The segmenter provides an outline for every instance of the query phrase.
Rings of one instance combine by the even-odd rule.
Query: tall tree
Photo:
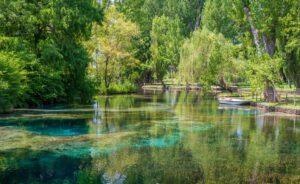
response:
[[[171,19],[179,19],[180,23],[181,33],[186,37],[191,35],[189,34],[199,27],[201,20],[202,16],[202,12],[204,4],[204,0],[179,0],[181,1],[173,0],[138,0],[140,1],[132,0],[124,0],[120,1],[117,1],[116,5],[121,12],[128,18],[139,25],[141,32],[141,38],[138,42],[134,42],[135,46],[138,50],[136,56],[142,63],[149,64],[152,56],[150,50],[151,42],[151,38],[152,22],[155,17],[165,16]],[[146,81],[150,81],[153,75],[150,67],[145,67],[144,74],[144,78]]]
[[[152,26],[151,37],[151,52],[152,60],[151,65],[153,69],[155,79],[163,83],[164,78],[167,73],[176,72],[179,61],[179,51],[182,40],[182,33],[180,27],[180,22],[179,18],[171,19],[165,16],[164,16],[154,18]]]
[[[182,0],[178,1],[176,0],[165,0],[164,3],[163,10],[163,14],[171,18],[174,18],[179,17],[179,18],[182,23],[181,27],[182,31],[185,36],[189,36],[191,32],[195,31],[200,26],[201,22],[203,16],[204,0]]]
[[[238,0],[233,0],[231,4],[236,15],[241,15],[240,13],[242,10],[245,14],[239,17],[237,16],[234,18],[241,19],[236,21],[243,24],[239,25],[242,27],[248,27],[252,36],[254,44],[256,48],[256,57],[258,57],[258,60],[266,60],[265,64],[264,62],[259,62],[251,66],[266,65],[261,67],[266,69],[264,77],[265,84],[265,88],[264,93],[266,100],[271,101],[279,101],[277,93],[275,89],[275,82],[273,79],[277,77],[280,70],[280,66],[279,62],[282,60],[275,54],[276,52],[276,43],[280,28],[279,20],[283,15],[285,11],[285,7],[284,3],[280,0],[271,1],[265,0],[242,1]],[[253,75],[256,75],[256,71],[257,67],[253,68]],[[244,35],[248,35],[245,32]],[[247,22],[244,21],[246,18]]]
[[[28,72],[29,89],[27,103],[32,104],[52,103],[59,100],[67,101],[72,101],[79,98],[82,100],[89,97],[90,92],[86,76],[86,69],[90,60],[87,53],[83,47],[81,42],[90,36],[92,22],[101,20],[102,15],[100,9],[96,8],[94,0],[80,0],[76,1],[60,0],[46,1],[34,0],[31,1],[19,0],[12,1],[0,1],[0,22],[2,26],[0,28],[0,35],[12,40],[13,44],[15,37],[22,42],[26,42],[27,49],[22,51],[28,53],[23,55],[33,56],[33,59],[25,63],[25,67]],[[3,49],[19,53],[20,49],[11,45],[10,49],[7,46]]]
[[[90,52],[94,57],[95,62],[91,67],[96,69],[95,73],[97,77],[101,76],[101,80],[107,90],[112,83],[123,83],[127,81],[134,82],[139,77],[132,74],[137,74],[133,71],[141,66],[140,63],[141,62],[134,57],[135,50],[132,44],[132,40],[139,36],[140,32],[138,26],[125,18],[123,14],[118,12],[115,6],[111,6],[106,10],[106,14],[102,25],[95,25],[93,29],[93,35],[91,39],[88,43],[88,47]]]
[[[232,54],[233,46],[230,42],[225,39],[223,35],[219,34],[215,34],[207,29],[203,29],[195,31],[191,38],[186,40],[182,47],[181,52],[180,58],[179,73],[179,79],[188,84],[194,82],[194,83],[199,82],[203,87],[206,91],[210,89],[211,85],[219,85],[226,89],[227,89],[227,81],[228,83],[232,77],[233,79],[235,72],[235,67]]]
[[[285,72],[289,80],[294,81],[294,82],[298,92],[300,92],[300,75],[299,71],[300,67],[300,18],[299,13],[300,5],[299,0],[284,0],[283,2],[287,10],[286,9],[286,14],[280,19],[281,27],[281,34],[279,38],[280,44],[277,44],[280,46],[280,50],[282,55],[285,60],[285,64],[284,66]]]
[[[219,33],[223,34],[226,38],[233,39],[231,40],[235,41],[238,32],[236,29],[235,22],[232,20],[231,15],[230,9],[231,7],[230,0],[221,0],[223,1],[215,0],[206,0],[203,12],[201,25],[207,29],[214,32],[218,34]]]

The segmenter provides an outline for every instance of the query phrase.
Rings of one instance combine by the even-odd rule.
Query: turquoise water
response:
[[[286,115],[266,113],[250,107],[240,107],[220,106],[215,99],[204,99],[194,93],[155,93],[99,97],[94,104],[78,106],[61,106],[30,110],[20,110],[12,116],[0,118],[0,183],[119,183],[247,183],[300,183],[300,118]]]

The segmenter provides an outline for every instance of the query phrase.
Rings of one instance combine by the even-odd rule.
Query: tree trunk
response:
[[[226,90],[230,92],[231,94],[232,92],[232,90],[228,87],[226,82],[224,76],[222,76],[219,81],[219,84],[222,89],[222,90]]]
[[[194,31],[195,31],[199,28],[201,21],[201,14],[198,15],[200,16],[198,16],[194,27]]]
[[[254,41],[259,55],[260,54],[261,56],[261,44],[258,30],[256,28],[253,22],[253,20],[251,16],[251,12],[249,7],[245,5],[244,9],[247,19],[250,25],[252,34],[254,38]],[[275,40],[276,42],[274,31],[275,33],[275,28],[273,28],[271,32],[269,39],[267,33],[263,33],[263,40],[264,48],[267,54],[272,58],[275,52]],[[266,87],[263,93],[266,100],[270,102],[278,102],[279,100],[279,98],[274,86],[269,79],[266,82]]]
[[[203,17],[201,17],[203,10],[204,6],[203,8],[204,4],[204,0],[200,0],[199,11],[199,13],[196,20],[194,27],[194,31],[196,31],[199,27],[201,23],[201,18]]]
[[[275,28],[272,28],[271,33],[269,36],[265,33],[263,35],[263,40],[265,52],[272,58],[275,53],[275,49],[276,39],[274,31],[275,33]],[[277,102],[279,101],[279,97],[274,85],[270,83],[272,82],[268,80],[266,82],[266,87],[265,92],[269,95],[265,99],[270,102]]]
[[[104,74],[105,86],[107,90],[109,88],[108,73],[108,64],[109,58],[106,58],[105,63],[105,69]]]
[[[275,47],[276,39],[274,34],[275,33],[271,33],[269,37],[268,36],[265,32],[263,35],[263,41],[265,50],[268,54],[270,57],[274,57],[273,56],[275,52]],[[274,30],[272,30],[272,32],[276,31]]]
[[[163,81],[162,79],[161,82],[163,87],[163,91],[166,91],[167,90],[167,86],[166,85]]]
[[[248,6],[245,6],[244,9],[244,11],[246,15],[248,21],[250,25],[252,34],[254,38],[254,42],[256,46],[258,52],[261,53],[261,47],[260,43],[259,34],[258,30],[256,29],[251,16],[250,9]]]
[[[264,99],[269,102],[278,102],[280,100],[277,92],[274,87],[275,86],[269,83],[272,83],[268,80],[267,82],[266,80],[266,86],[264,92],[263,90]]]
[[[290,79],[287,79],[288,85],[290,89],[291,87],[291,83]]]
[[[296,88],[296,94],[300,94],[300,80],[296,80],[295,82]]]
[[[296,80],[295,79],[295,84],[296,88],[300,88],[300,79]]]
[[[289,83],[288,79],[285,73],[283,68],[280,69],[280,74],[282,79],[285,83]]]

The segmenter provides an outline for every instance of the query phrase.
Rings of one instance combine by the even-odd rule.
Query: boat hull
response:
[[[252,102],[238,99],[219,99],[219,103],[222,104],[231,105],[235,105],[239,106],[242,105],[250,105],[250,103]]]

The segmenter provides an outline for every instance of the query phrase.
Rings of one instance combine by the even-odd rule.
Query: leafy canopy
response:
[[[179,79],[184,82],[189,83],[193,83],[200,82],[205,90],[210,90],[211,85],[221,84],[220,81],[224,82],[225,79],[229,79],[233,77],[234,71],[233,52],[232,54],[233,46],[230,42],[225,39],[223,35],[214,33],[206,29],[202,29],[194,32],[191,38],[186,40],[183,45],[180,56],[179,73]]]

